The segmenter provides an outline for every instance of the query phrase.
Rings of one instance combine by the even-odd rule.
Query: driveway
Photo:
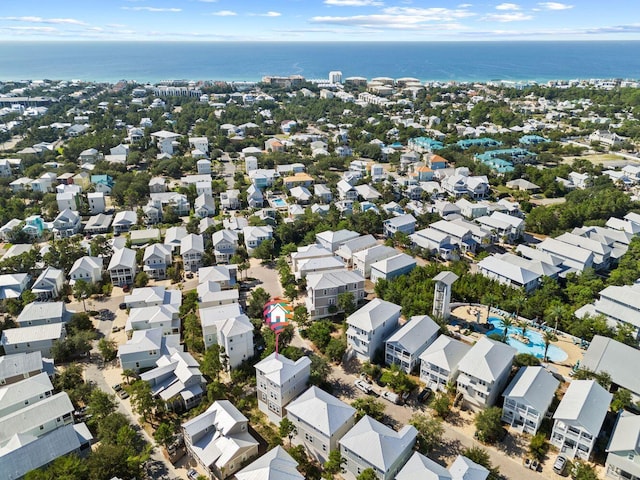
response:
[[[253,258],[250,258],[250,268],[242,275],[246,275],[246,278],[253,278],[259,281],[255,288],[260,287],[262,288],[273,297],[282,296],[283,294],[279,279],[279,276],[274,263],[271,265],[262,265],[261,260]]]

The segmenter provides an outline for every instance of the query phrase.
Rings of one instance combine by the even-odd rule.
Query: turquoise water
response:
[[[545,347],[542,335],[536,331],[529,329],[524,333],[531,343],[525,344],[519,341],[514,338],[508,337],[507,343],[518,351],[518,353],[526,353],[531,354],[541,359],[544,357],[544,351]],[[554,345],[550,345],[548,351],[547,356],[550,361],[559,362],[566,360],[568,356],[566,352],[560,348]],[[495,327],[488,331],[486,335],[495,334],[502,335],[504,330],[501,326],[501,319],[496,317],[489,317],[489,322]],[[516,327],[508,327],[508,334],[521,334],[521,329]]]
[[[284,199],[280,198],[276,198],[271,200],[272,204],[277,207],[286,207],[287,205],[286,201]]]
[[[156,82],[169,79],[247,81],[259,81],[263,75],[302,75],[309,79],[327,78],[329,70],[342,70],[343,77],[358,76],[370,78],[380,76],[399,77],[414,77],[424,81],[487,81],[496,79],[518,81],[538,81],[601,78],[640,78],[640,41],[583,41],[561,42],[548,41],[460,42],[157,42],[54,42],[16,42],[0,42],[0,80],[37,79],[74,79],[115,82],[121,79]]]

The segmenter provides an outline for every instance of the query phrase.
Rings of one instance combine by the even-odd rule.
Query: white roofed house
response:
[[[346,318],[348,328],[346,332],[348,347],[356,356],[359,360],[371,362],[378,353],[382,355],[385,347],[384,341],[399,327],[399,320],[401,312],[401,306],[376,298]]]
[[[222,480],[227,478],[236,472],[252,458],[258,455],[259,442],[249,433],[248,419],[232,404],[227,400],[217,400],[205,412],[182,424],[182,430],[187,450],[192,458],[205,470],[210,477]]]
[[[640,399],[640,377],[637,373],[636,365],[640,365],[640,350],[612,339],[598,335],[595,335],[591,341],[580,366],[584,369],[600,374],[605,373],[609,375],[612,386],[625,389],[631,392],[633,401],[636,402]]]
[[[347,200],[356,201],[358,197],[358,192],[351,184],[344,180],[340,180],[337,184],[338,195],[341,200]]]
[[[504,260],[494,255],[492,255],[481,260],[478,264],[478,272],[489,278],[496,280],[501,284],[510,286],[514,288],[523,288],[526,292],[530,292],[539,286],[542,275],[526,268]]]
[[[29,353],[39,351],[43,357],[51,357],[52,354],[51,349],[55,341],[66,339],[66,331],[64,323],[49,323],[51,324],[38,325],[7,329],[3,330],[0,343],[4,348],[5,353],[9,354],[20,353]]]
[[[38,300],[45,300],[57,298],[61,295],[64,281],[64,271],[51,267],[47,267],[37,278],[31,288],[32,293],[34,293]]]
[[[118,359],[122,370],[132,370],[136,372],[146,369],[152,368],[156,366],[156,362],[161,356],[169,354],[173,351],[181,348],[179,342],[179,335],[163,335],[163,328],[153,328],[149,329],[134,331],[132,337],[124,344],[118,346]]]
[[[398,473],[395,478],[397,480],[414,480],[418,479],[423,480],[451,480],[452,478],[448,470],[444,467],[418,452],[414,452],[410,458]]]
[[[378,244],[374,236],[369,234],[368,234],[357,237],[342,244],[335,252],[335,254],[344,260],[348,267],[353,266],[353,256],[358,252],[372,247]]]
[[[361,274],[365,278],[369,278],[371,274],[371,266],[375,263],[388,258],[398,255],[399,251],[391,247],[384,245],[375,245],[375,246],[359,251],[353,254],[353,269]]]
[[[324,184],[314,184],[314,196],[318,198],[321,203],[326,204],[330,203],[332,199],[332,193],[330,189]]]
[[[449,468],[449,472],[452,480],[485,480],[489,478],[490,470],[462,455],[458,455],[452,464]]]
[[[24,353],[8,354],[0,356],[0,386],[10,385],[39,374],[45,372],[49,377],[53,377],[54,373],[53,361],[49,359],[44,360],[40,351],[28,353]]]
[[[295,435],[292,440],[294,444],[302,444],[310,454],[322,464],[326,461],[330,452],[339,448],[338,442],[355,424],[356,410],[352,407],[337,398],[315,386],[311,386],[310,388],[286,406],[287,417],[296,427]]]
[[[553,255],[562,259],[562,265],[566,268],[577,272],[581,272],[588,268],[594,267],[594,255],[592,251],[551,238],[547,238],[540,243],[536,245],[537,250]]]
[[[235,475],[236,480],[304,480],[304,476],[297,470],[298,463],[288,454],[282,446],[277,446],[244,468]]]
[[[429,388],[435,391],[447,391],[447,386],[457,380],[459,363],[471,348],[471,346],[447,336],[441,335],[430,345],[426,349],[420,356],[420,380]]]
[[[140,379],[148,383],[151,387],[153,395],[159,397],[173,411],[189,410],[199,404],[203,394],[206,382],[199,368],[198,362],[187,352],[176,350],[170,354],[160,357],[156,362],[156,367],[140,375]]]
[[[291,253],[291,269],[294,275],[301,277],[300,269],[308,260],[336,259],[333,252],[323,247],[321,247],[315,244],[310,245],[298,247],[296,252]]]
[[[70,237],[80,232],[82,226],[81,222],[81,218],[78,213],[69,209],[66,209],[57,215],[53,222],[53,232],[56,238],[65,238]]]
[[[457,391],[463,395],[463,401],[474,409],[482,409],[493,405],[505,386],[510,374],[512,363],[516,353],[515,349],[503,343],[491,340],[483,336],[466,354],[460,361],[458,366],[459,374],[457,380]]]
[[[198,303],[200,308],[203,308],[230,304],[239,302],[239,290],[234,288],[223,290],[219,283],[214,281],[203,281],[205,282],[200,282],[196,289],[198,294]]]
[[[414,216],[410,214],[404,214],[406,215],[401,215],[388,219],[383,222],[384,233],[386,237],[392,237],[398,232],[408,235],[415,233],[416,220]]]
[[[349,292],[353,294],[353,300],[356,305],[365,298],[364,285],[364,279],[358,272],[343,270],[334,270],[332,271],[311,274],[307,275],[307,297],[305,303],[311,319],[316,319],[326,317],[338,312],[338,296],[343,293]]]
[[[262,208],[264,203],[264,197],[260,188],[256,187],[253,183],[247,189],[246,194],[247,192],[247,201],[249,208]]]
[[[554,399],[555,392],[559,385],[559,381],[550,373],[540,366],[530,366],[528,367],[521,367],[503,394],[504,402],[502,413],[502,420],[516,430],[533,435],[537,432]]]
[[[162,130],[152,133],[151,132],[151,136],[156,143],[159,150],[161,154],[173,155],[174,151],[174,146],[178,145],[177,139],[182,136],[179,134],[163,130]]]
[[[238,242],[238,233],[233,230],[224,229],[214,232],[212,235],[212,241],[216,263],[228,263],[237,250]]]
[[[223,290],[234,289],[237,279],[237,265],[230,264],[232,265],[219,265],[208,267],[203,267],[198,270],[198,279],[200,284],[208,282],[216,282]]]
[[[245,246],[250,256],[254,249],[260,245],[263,241],[268,240],[273,238],[273,228],[269,225],[264,226],[248,226],[243,228],[243,231]]]
[[[205,348],[207,349],[216,344],[223,348],[227,363],[229,368],[236,368],[244,361],[254,356],[253,326],[248,317],[242,313],[240,305],[236,302],[204,308],[199,310]]]
[[[220,194],[220,206],[221,210],[237,210],[241,208],[240,191],[236,189],[230,189]]]
[[[149,186],[150,193],[160,193],[165,192],[167,188],[166,186],[166,182],[165,178],[161,177],[152,177],[149,182],[148,186]]]
[[[371,282],[375,284],[380,279],[390,280],[404,274],[411,272],[416,267],[417,263],[415,259],[409,255],[404,253],[399,253],[391,257],[383,259],[371,264],[371,272],[370,274]]]
[[[180,253],[182,257],[185,271],[189,271],[194,272],[202,266],[202,258],[204,254],[204,239],[202,235],[198,234],[189,234],[181,240]]]
[[[167,289],[162,286],[155,286],[153,287],[144,287],[134,288],[130,294],[124,297],[124,302],[127,306],[127,308],[136,308],[148,306],[173,305],[179,308],[182,303],[182,295],[180,290]]]
[[[607,458],[605,463],[606,471],[606,477],[618,480],[636,480],[640,478],[640,415],[636,415],[623,409],[619,414],[610,439],[607,449]]]
[[[198,196],[195,200],[194,205],[194,212],[197,217],[202,218],[210,217],[214,216],[216,212],[215,205],[215,201],[212,195],[203,194]]]
[[[316,244],[334,252],[336,252],[340,246],[353,239],[360,237],[359,233],[352,231],[343,229],[336,231],[327,230],[316,234]]]
[[[368,468],[372,468],[379,480],[392,480],[412,455],[417,436],[417,431],[412,425],[406,425],[397,432],[368,416],[364,416],[339,442],[341,455],[345,460],[343,477],[348,480],[355,480],[360,473]]]
[[[127,332],[157,328],[161,328],[164,335],[179,334],[181,321],[178,314],[178,307],[174,305],[158,305],[154,306],[149,306],[132,308],[126,321],[125,330]]]
[[[0,275],[0,300],[11,298],[19,298],[24,290],[26,290],[31,278],[30,274],[25,273],[20,274],[6,274]]]
[[[154,243],[145,248],[143,259],[143,271],[147,273],[149,277],[158,280],[162,280],[166,278],[167,269],[172,263],[172,253],[171,248],[167,245],[158,243]]]
[[[137,215],[135,211],[120,211],[115,214],[112,224],[112,226],[114,233],[124,233],[129,231],[133,225],[137,224]]]
[[[561,453],[571,459],[576,458],[586,460],[590,458],[597,439],[599,435],[613,395],[608,392],[594,380],[573,380],[569,385],[553,417],[554,422],[550,440],[551,444],[559,449]]]
[[[593,268],[596,270],[608,270],[611,263],[611,258],[612,248],[608,245],[600,241],[583,236],[570,233],[564,233],[555,239],[573,246],[578,247],[593,253]]]
[[[63,301],[55,302],[47,302],[37,301],[26,305],[16,319],[17,326],[26,327],[50,324],[55,323],[66,323],[71,317],[74,312],[68,311]]]
[[[411,374],[420,364],[420,356],[428,346],[434,342],[439,334],[440,326],[427,315],[422,315],[412,317],[398,330],[389,337],[385,343],[385,362],[390,365],[395,363],[399,365],[407,374]]]
[[[133,283],[136,273],[137,265],[135,251],[127,248],[123,248],[121,249],[116,249],[115,248],[107,269],[110,275],[112,284],[116,286],[130,285]]]
[[[295,361],[290,360],[281,354],[276,356],[275,352],[270,355],[255,365],[257,394],[259,409],[268,416],[271,422],[278,424],[286,414],[284,408],[295,398],[307,389],[307,384],[309,379],[311,362],[306,355]]]

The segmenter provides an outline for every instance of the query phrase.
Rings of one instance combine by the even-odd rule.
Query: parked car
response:
[[[386,400],[392,403],[396,404],[400,404],[402,400],[401,399],[400,395],[397,394],[393,392],[386,390],[380,395]]]
[[[127,284],[125,284],[122,288],[123,292],[128,293],[130,290],[130,286]]]
[[[196,479],[198,476],[198,474],[196,470],[194,469],[189,469],[187,473],[187,477],[191,480],[196,480]]]
[[[121,310],[125,310],[127,308],[127,304],[125,303],[120,303],[119,305],[119,309]]]
[[[356,379],[354,383],[355,387],[359,389],[365,393],[371,393],[372,391],[372,385],[360,379]]]
[[[118,392],[122,390],[122,385],[120,384],[116,384],[112,386],[113,390],[116,392]]]
[[[189,279],[193,279],[194,276],[193,273],[189,272],[186,274],[186,278]]]
[[[559,455],[556,459],[553,465],[553,470],[556,474],[561,475],[563,474],[566,468],[567,464],[567,459],[564,455]]]
[[[433,393],[433,391],[429,388],[425,388],[419,393],[417,398],[420,403],[423,403],[429,400],[429,399]]]
[[[129,398],[129,393],[125,390],[123,389],[118,392],[118,396],[122,399],[126,399]]]
[[[117,326],[113,325],[115,326],[112,326],[112,332],[115,333],[121,330],[122,330],[123,327]]]

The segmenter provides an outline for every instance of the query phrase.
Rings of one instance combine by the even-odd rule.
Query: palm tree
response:
[[[491,308],[495,305],[496,305],[499,300],[499,299],[496,294],[492,293],[488,293],[483,296],[482,300],[487,306],[487,323],[491,313]]]
[[[515,315],[517,319],[519,316],[520,311],[525,305],[527,300],[525,296],[521,294],[515,296],[512,300],[512,302],[515,308]]]
[[[555,303],[550,306],[546,311],[546,315],[555,321],[554,332],[557,332],[559,319],[564,315],[565,309],[563,305],[559,303]]]
[[[520,321],[519,323],[518,321],[518,325],[521,329],[521,334],[524,338],[525,336],[525,334],[528,327],[528,323],[525,321]]]
[[[545,347],[543,360],[547,362],[547,357],[548,349],[550,345],[550,343],[557,340],[555,333],[549,330],[548,330],[544,332],[543,337]]]
[[[503,340],[506,341],[507,339],[508,332],[508,328],[513,326],[514,325],[514,321],[512,317],[505,316],[505,317],[501,319],[501,326],[503,329]]]

